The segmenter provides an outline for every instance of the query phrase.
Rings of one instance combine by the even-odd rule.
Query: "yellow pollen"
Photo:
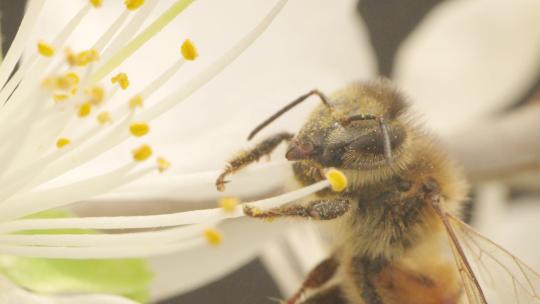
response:
[[[78,112],[78,116],[81,118],[87,117],[91,113],[92,109],[92,103],[90,102],[85,102],[79,106]]]
[[[42,41],[40,41],[37,46],[39,54],[40,54],[45,57],[50,57],[54,56],[55,52],[55,50],[53,46],[49,44]]]
[[[220,198],[218,202],[219,207],[223,209],[226,212],[234,212],[239,203],[240,202],[238,198],[234,197],[223,197],[225,198]]]
[[[89,101],[90,102],[95,105],[99,105],[103,102],[105,94],[104,89],[100,86],[95,86],[91,88],[88,93],[89,94],[91,98]]]
[[[332,191],[339,192],[343,191],[347,186],[348,182],[346,176],[340,171],[336,169],[332,168],[326,172],[326,179],[330,182],[332,190]]]
[[[75,53],[69,48],[66,48],[65,51],[65,56],[67,63],[71,66],[75,66],[77,63],[77,57]]]
[[[70,90],[72,87],[72,80],[66,76],[60,76],[55,79],[55,87],[62,90]]]
[[[204,230],[204,236],[208,242],[212,245],[216,246],[220,244],[222,241],[222,236],[220,232],[212,228],[208,228]]]
[[[56,80],[55,77],[49,76],[45,78],[44,78],[41,83],[45,88],[52,89],[54,88],[54,84]]]
[[[149,132],[149,127],[147,123],[143,122],[135,122],[130,125],[130,130],[131,134],[137,137],[141,137],[145,135]]]
[[[140,148],[135,149],[132,151],[133,159],[136,161],[140,162],[144,161],[149,158],[152,154],[152,150],[151,147],[145,144],[144,144],[139,147]]]
[[[97,115],[96,119],[100,125],[103,125],[107,123],[112,123],[112,119],[109,113],[109,112],[104,111],[106,112],[102,112]]]
[[[124,91],[129,85],[129,81],[128,77],[126,73],[120,73],[110,79],[113,84],[118,83],[118,84]]]
[[[80,81],[80,77],[74,72],[68,72],[65,74],[65,78],[71,82],[72,86],[76,86],[78,85]]]
[[[70,97],[66,94],[54,94],[53,96],[53,100],[56,102],[62,102],[68,99]]]
[[[195,60],[198,56],[198,52],[196,48],[192,42],[188,39],[186,39],[181,46],[181,53],[185,60],[191,60],[189,61]]]
[[[97,61],[99,58],[99,54],[97,50],[93,49],[89,49],[81,52],[75,55],[75,65],[80,66],[85,66],[92,62]]]
[[[70,90],[70,94],[73,96],[77,94],[78,90],[78,88],[76,87]]]
[[[127,9],[130,10],[135,10],[137,9],[144,4],[144,0],[125,0],[124,3]]]
[[[142,108],[143,104],[143,98],[139,95],[135,95],[137,96],[132,97],[129,102],[129,106],[132,111],[136,109],[137,108]]]
[[[158,167],[159,172],[161,173],[170,168],[171,164],[169,161],[162,157],[158,157],[156,161],[157,161]]]
[[[57,148],[60,149],[69,144],[70,144],[71,141],[69,139],[65,138],[59,138],[56,143]]]
[[[101,0],[90,0],[91,5],[95,7],[96,8],[98,8],[102,6],[102,2],[104,1]]]

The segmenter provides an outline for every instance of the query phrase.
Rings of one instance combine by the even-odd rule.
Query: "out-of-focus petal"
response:
[[[540,66],[540,2],[533,0],[521,1],[495,0],[478,0],[476,1],[446,1],[428,15],[416,32],[407,40],[398,56],[395,76],[397,81],[414,101],[414,105],[424,114],[430,126],[440,132],[449,133],[455,128],[480,116],[500,109],[516,101],[532,84],[538,74]]]
[[[34,294],[18,287],[5,278],[0,277],[0,303],[35,304],[92,304],[96,303],[109,304],[135,304],[137,303],[121,297],[115,296],[94,294],[92,295],[77,295],[55,296],[49,296]]]
[[[245,264],[256,256],[266,242],[274,240],[282,234],[289,226],[285,221],[276,225],[276,222],[270,223],[263,222],[252,219],[241,219],[228,221],[218,227],[223,234],[223,242],[217,247],[213,248],[203,247],[167,256],[151,258],[150,264],[155,273],[155,278],[151,285],[151,300],[160,300],[197,288],[214,281],[218,280],[230,272]],[[246,282],[238,282],[239,286]]]

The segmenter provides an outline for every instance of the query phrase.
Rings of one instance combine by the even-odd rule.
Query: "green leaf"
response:
[[[32,291],[53,294],[107,293],[124,296],[139,302],[148,302],[149,295],[148,288],[152,275],[145,260],[141,259],[107,259],[85,260],[55,259],[32,258],[0,255],[0,272],[19,285]],[[50,218],[69,217],[68,212],[58,211],[47,211],[30,217],[35,218]],[[96,233],[95,231],[70,229],[61,231],[48,231],[45,233]],[[36,233],[27,231],[24,233]]]

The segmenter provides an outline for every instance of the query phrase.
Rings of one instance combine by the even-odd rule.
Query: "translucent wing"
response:
[[[536,303],[540,304],[540,275],[516,257],[506,250],[480,234],[471,227],[454,216],[446,213],[449,223],[453,228],[460,244],[468,260],[470,266],[473,272],[477,277],[486,299],[488,303],[511,303],[528,304]],[[476,298],[469,298],[469,303],[479,303]]]
[[[465,303],[474,304],[483,304],[487,303],[494,304],[512,303],[525,304],[540,304],[540,275],[506,250],[483,236],[461,220],[440,208],[439,197],[432,197],[432,206],[443,223],[449,238],[450,243],[463,284],[463,289],[466,296]]]

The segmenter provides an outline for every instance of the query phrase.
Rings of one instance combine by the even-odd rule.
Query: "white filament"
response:
[[[230,218],[235,218],[243,216],[243,212],[239,205],[234,212],[226,213],[221,208],[217,208],[174,213],[170,214],[135,216],[95,217],[78,218],[46,219],[23,219],[0,223],[0,233],[7,233],[24,230],[55,229],[73,228],[82,229],[122,229],[145,228],[157,228],[217,221]],[[253,207],[266,208],[276,207],[285,203],[300,199],[323,189],[329,186],[329,182],[325,180],[285,194],[270,198],[252,202],[246,203],[245,204]]]

